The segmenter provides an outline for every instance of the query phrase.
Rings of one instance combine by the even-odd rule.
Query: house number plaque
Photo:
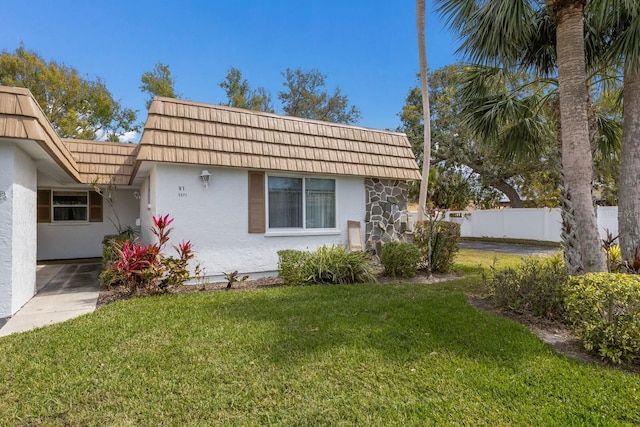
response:
[[[187,197],[187,192],[186,194],[185,186],[178,186],[178,197]]]

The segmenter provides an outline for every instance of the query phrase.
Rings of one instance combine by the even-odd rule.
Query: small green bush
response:
[[[567,316],[574,329],[575,334],[582,339],[585,348],[589,351],[597,352],[602,357],[618,363],[625,362],[637,362],[640,358],[640,277],[636,275],[613,273],[590,273],[571,279],[567,287],[566,296],[566,306]]]
[[[415,276],[417,265],[421,257],[420,251],[416,245],[410,243],[399,241],[394,241],[382,244],[382,251],[380,256],[380,260],[384,268],[385,274],[390,276],[411,277]]]
[[[340,284],[377,281],[365,252],[348,252],[343,246],[333,246],[324,246],[313,252],[286,250],[278,251],[279,259],[278,271],[285,284],[291,285],[318,284],[328,283],[333,284]]]
[[[459,250],[460,232],[460,225],[452,222],[446,222],[439,220],[428,220],[415,223],[413,242],[417,245],[421,252],[421,261],[422,267],[432,272],[447,272],[451,270],[455,256]]]
[[[136,238],[138,233],[133,227],[129,226],[122,230],[119,234],[104,235],[102,242],[102,266],[103,270],[109,268],[112,263],[118,258],[118,250],[121,250],[125,241],[129,241],[131,244]]]
[[[102,242],[102,265],[103,269],[106,269],[117,259],[118,255],[117,249],[121,249],[124,242],[129,240],[128,236],[116,234],[111,235],[104,235]]]
[[[311,255],[310,252],[297,250],[282,250],[277,252],[279,257],[278,270],[279,277],[288,285],[296,286],[306,284],[310,275],[307,271],[308,261]]]
[[[520,267],[496,271],[488,282],[489,288],[497,305],[519,313],[528,313],[536,316],[561,320],[564,316],[564,289],[569,278],[561,255],[557,253],[554,257],[546,258],[526,258]]]

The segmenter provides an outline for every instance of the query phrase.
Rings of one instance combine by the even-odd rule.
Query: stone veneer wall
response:
[[[389,179],[365,178],[366,201],[365,228],[365,244],[366,250],[379,254],[381,243],[397,240],[405,240],[408,224],[407,198],[408,194],[406,181]]]

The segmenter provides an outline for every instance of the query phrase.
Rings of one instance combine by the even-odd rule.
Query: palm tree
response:
[[[548,17],[555,21],[556,57],[559,88],[559,105],[562,146],[562,167],[565,188],[571,205],[566,205],[566,209],[573,209],[567,217],[573,217],[575,224],[571,232],[575,237],[576,253],[581,256],[572,273],[577,273],[607,270],[601,246],[594,207],[592,202],[591,183],[593,172],[593,157],[590,145],[588,116],[586,66],[583,19],[586,0],[546,0],[544,5],[535,0],[493,0],[488,2],[473,0],[435,0],[448,23],[459,32],[462,40],[461,50],[473,61],[484,63],[488,65],[524,68],[533,65],[527,62],[527,49],[535,45],[541,35],[538,29],[549,26],[535,26]]]
[[[640,15],[640,4],[635,0],[594,0],[592,6],[594,26],[611,37],[612,45],[608,52],[608,60],[615,66],[620,64],[624,68],[623,87],[623,98],[624,102],[622,142],[619,187],[618,219],[621,255],[624,260],[631,261],[640,256],[640,186],[637,181],[640,174]]]
[[[606,271],[605,257],[602,251],[597,221],[592,200],[592,190],[591,181],[593,174],[593,159],[590,143],[587,97],[585,47],[584,40],[584,7],[587,0],[546,0],[547,5],[556,21],[556,49],[558,73],[559,99],[562,146],[562,167],[566,186],[571,198],[576,227],[576,236],[585,272]]]
[[[416,4],[417,14],[417,19],[418,41],[420,69],[422,100],[424,123],[424,138],[422,170],[422,178],[420,187],[418,212],[417,221],[424,221],[429,177],[431,143],[430,126],[430,116],[428,92],[428,80],[426,50],[425,35],[425,16],[426,12],[425,5],[425,0],[417,0]]]

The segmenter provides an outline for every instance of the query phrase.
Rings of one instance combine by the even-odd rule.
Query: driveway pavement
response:
[[[99,261],[92,260],[88,262],[77,262],[66,264],[52,264],[38,265],[36,281],[38,293],[10,318],[6,320],[4,325],[0,324],[0,337],[64,321],[95,310],[99,292],[99,284],[98,277],[102,266]]]
[[[535,255],[543,255],[554,254],[560,249],[555,247],[524,245],[508,243],[482,242],[476,241],[460,241],[460,248],[503,253],[526,256]]]

